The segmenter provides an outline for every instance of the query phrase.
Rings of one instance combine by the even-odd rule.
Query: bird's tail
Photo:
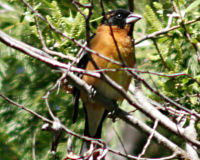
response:
[[[102,108],[99,110],[90,110],[90,107],[87,106],[87,109],[85,105],[84,104],[85,114],[86,116],[85,121],[85,125],[84,136],[86,136],[92,138],[99,139],[101,138],[101,134],[102,130],[103,122],[105,119],[108,113],[104,108]],[[91,142],[92,141],[83,141],[80,153],[82,155],[89,150]]]

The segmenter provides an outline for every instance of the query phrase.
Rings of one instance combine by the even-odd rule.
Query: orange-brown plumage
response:
[[[130,27],[128,26],[122,29],[117,26],[111,26],[112,28],[112,34],[110,27],[106,25],[100,25],[97,29],[96,34],[92,41],[91,42],[91,49],[111,59],[118,61],[120,61],[119,54],[120,54],[123,59],[123,62],[129,67],[133,67],[134,62],[133,61],[133,50],[131,37],[128,34]],[[101,80],[90,76],[85,75],[83,78],[88,84],[93,86],[101,92],[102,91],[105,96],[112,99],[115,98],[117,101],[116,94],[118,93],[107,84]],[[116,72],[106,72],[106,74],[110,76],[116,82],[127,90],[128,86],[130,82],[130,78],[126,72],[122,71],[118,71]],[[95,62],[100,69],[114,69],[122,67],[120,66],[112,63],[96,55],[92,55],[92,57]],[[95,68],[92,63],[93,62],[88,62],[88,66],[87,64],[86,70],[95,70]],[[120,53],[118,53],[117,48],[112,35],[114,35],[114,37],[117,43]],[[106,88],[106,90],[104,86],[108,86]],[[119,98],[119,94],[117,97]],[[109,90],[109,93],[105,93],[108,92]]]
[[[134,23],[142,17],[140,17],[135,15],[128,11],[123,10],[121,9],[108,12],[104,18],[101,25],[97,28],[95,37],[91,41],[91,49],[109,58],[119,62],[124,63],[127,67],[133,67],[134,63],[133,52],[132,40],[129,35],[130,25],[129,23]],[[85,110],[86,116],[85,131],[84,135],[96,138],[100,138],[101,134],[102,124],[107,114],[106,106],[102,106],[95,101],[89,98],[84,92],[80,92],[80,96],[83,102]],[[114,101],[122,100],[123,98],[118,92],[103,80],[86,75],[81,78],[90,85],[92,85],[96,90],[107,98]],[[127,90],[131,80],[131,78],[126,72],[121,70],[121,71],[112,72],[106,71],[105,73],[113,80],[121,86],[126,90]],[[92,54],[92,58],[94,62],[95,62],[99,69],[117,69],[122,67],[113,63],[96,55]],[[85,66],[85,69],[89,71],[97,69],[93,65],[91,61],[88,61],[86,65],[80,63],[80,66]],[[121,62],[119,55],[120,53],[123,62]],[[87,148],[88,145],[84,146],[84,144],[82,148]],[[117,46],[120,52],[118,54]]]

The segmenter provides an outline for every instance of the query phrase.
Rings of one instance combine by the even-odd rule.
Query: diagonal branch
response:
[[[0,93],[0,97],[1,97],[7,101],[8,102],[18,107],[19,108],[24,110],[35,116],[45,122],[49,124],[52,124],[52,126],[54,122],[51,120],[43,116],[28,108],[22,105],[21,105],[14,101],[4,95]],[[92,141],[101,146],[102,146],[102,143],[104,143],[100,140],[96,140],[98,139],[91,138],[84,136],[78,134],[70,130],[62,124],[61,123],[61,128],[66,132],[69,134],[70,134],[84,140],[88,141]]]
[[[136,45],[142,42],[143,41],[148,40],[146,39],[158,38],[158,36],[165,34],[176,29],[180,28],[181,26],[182,25],[178,25],[174,26],[170,28],[166,28],[159,31],[154,32],[148,35],[142,37],[135,40],[135,45]],[[197,23],[195,22],[200,21],[200,17],[199,17],[195,19],[184,23],[186,24],[184,25],[190,25],[188,24]]]
[[[153,137],[155,131],[158,125],[158,120],[155,120],[153,128],[153,131],[150,136],[149,136],[145,145],[143,148],[142,152],[139,154],[138,158],[141,158],[145,153],[147,149],[150,144]]]
[[[42,36],[42,32],[41,32],[37,18],[35,16],[35,19],[37,31],[39,35],[40,40],[42,45],[42,50],[43,48],[44,52],[48,53],[48,54],[60,57],[64,59],[67,59],[71,61],[73,61],[76,59],[72,56],[66,55],[60,52],[53,51],[48,49],[45,43],[44,37]]]
[[[180,24],[182,28],[183,28],[185,33],[184,33],[186,38],[189,43],[191,43],[191,44],[196,52],[198,62],[200,63],[200,54],[197,43],[192,42],[192,39],[190,34],[187,29],[182,15],[180,10],[177,6],[175,1],[173,0],[171,0],[171,1],[173,5],[174,10],[178,15],[179,13],[180,20],[181,18],[181,22]]]
[[[90,86],[84,81],[78,77],[68,70],[68,67],[70,67],[70,65],[65,64],[50,58],[42,56],[39,54],[41,50],[32,47],[27,45],[28,48],[23,48],[19,45],[14,42],[18,42],[18,41],[12,38],[6,34],[0,31],[0,41],[1,41],[13,48],[17,49],[22,52],[37,59],[53,66],[57,67],[63,72],[67,71],[67,75],[69,79],[72,83],[74,85],[79,89],[83,91],[88,95],[93,95],[93,93]],[[152,106],[151,106],[144,104],[140,105],[135,103],[133,99],[128,95],[124,89],[109,77],[105,75],[107,79],[110,83],[112,87],[113,86],[122,94],[129,104],[135,107],[153,119],[158,119],[161,124],[172,131],[178,135],[181,135],[182,137],[190,142],[195,145],[200,146],[200,142],[195,140],[196,139],[191,139],[191,137],[185,134],[184,133],[184,129],[180,127],[177,128],[177,125],[174,123],[167,117],[161,113],[156,109]],[[93,96],[94,100],[99,102],[103,106],[107,106],[108,111],[113,111],[117,104],[113,104],[113,102],[106,98],[104,96],[97,92],[97,94]],[[195,115],[200,116],[195,112],[190,114]],[[21,44],[23,44],[23,47],[26,46],[26,44],[25,44],[21,42]],[[136,78],[141,78],[137,76],[136,76]],[[6,36],[6,38],[1,36]],[[11,42],[9,42],[13,40],[15,41]],[[33,51],[35,50],[36,52]]]
[[[84,48],[82,49],[88,52],[98,56],[108,61],[109,62],[110,62],[117,65],[123,65],[120,62],[113,60],[103,55],[92,50],[88,47],[83,44],[77,40],[68,36],[58,29],[53,25],[44,17],[39,13],[37,12],[39,11],[34,10],[32,6],[25,0],[22,0],[22,1],[35,15],[36,16],[38,17],[49,25],[50,29],[52,29],[52,31],[53,31],[70,40],[73,42],[74,42],[74,44],[82,48]]]
[[[92,50],[85,46],[81,45],[78,41],[73,38],[71,38],[68,36],[64,34],[53,26],[50,22],[47,21],[45,17],[44,17],[32,8],[29,3],[26,2],[26,0],[22,0],[35,14],[36,15],[47,23],[52,30],[56,32],[70,40],[81,47],[85,50],[98,56],[104,58],[104,59],[116,64],[119,65],[123,66],[122,64],[117,61],[115,61],[104,56]],[[129,72],[133,77],[140,81],[151,91],[159,96],[166,101],[175,106],[191,114],[196,116],[196,117],[200,118],[200,114],[199,114],[195,112],[191,112],[190,110],[175,102],[166,96],[160,93],[154,89],[145,81],[143,79],[133,72]],[[126,91],[120,86],[105,74],[101,73],[102,78],[114,88],[119,91],[124,98],[132,105],[135,103],[130,101],[129,99],[126,95]],[[181,26],[179,25],[177,26],[175,26],[168,29],[164,29],[165,32],[167,32],[176,28],[178,28]],[[198,21],[199,19],[200,21],[200,17],[196,19],[188,22],[185,24],[190,24]],[[92,61],[94,66],[98,69],[98,66]],[[164,33],[159,31],[159,34]],[[158,32],[154,32],[154,34],[157,34]],[[150,38],[155,38],[155,35],[152,37]],[[103,3],[102,4],[103,6]]]
[[[186,152],[180,148],[175,144],[159,133],[153,129],[148,126],[147,125],[130,114],[120,109],[119,108],[116,112],[116,116],[118,117],[129,124],[130,125],[134,127],[136,127],[145,132],[145,133],[152,134],[153,131],[154,133],[154,138],[156,139],[165,146],[169,149],[175,153],[173,154],[179,155],[184,158],[187,157]],[[17,103],[0,93],[0,97],[4,98],[5,100],[14,105],[32,114],[45,122],[46,122],[53,125],[53,121],[50,120],[29,109]],[[87,141],[91,141],[101,146],[103,146],[104,145],[102,141],[98,139],[95,139],[83,136],[76,133],[72,131],[67,128],[62,124],[61,123],[61,128],[67,133],[82,139]],[[108,148],[110,151],[114,151],[112,149]],[[111,107],[107,108],[109,109],[109,110],[113,108]],[[132,157],[130,156],[129,156],[130,158]]]

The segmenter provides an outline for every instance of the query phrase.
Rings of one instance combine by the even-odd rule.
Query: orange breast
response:
[[[111,34],[109,26],[100,26],[97,30],[96,36],[94,38],[91,42],[91,49],[111,59],[118,61],[120,61],[119,55],[116,48],[113,38]],[[113,27],[113,33],[115,38],[122,57],[125,63],[128,67],[133,67],[134,62],[133,59],[133,50],[131,38],[127,35],[128,31],[129,28],[122,29],[116,28],[118,27]],[[121,96],[114,89],[104,82],[102,80],[98,79],[85,75],[84,74],[83,78],[89,85],[93,85],[98,91],[103,93],[106,97],[113,99],[121,99]],[[116,82],[127,90],[131,80],[127,73],[123,71],[119,71],[115,72],[106,72],[107,75]],[[97,65],[102,69],[107,69],[107,68],[111,69],[113,68],[118,69],[116,68],[121,68],[121,66],[116,65],[106,60],[95,55],[91,55]],[[86,70],[95,70],[95,69],[91,62],[89,62],[86,68]]]

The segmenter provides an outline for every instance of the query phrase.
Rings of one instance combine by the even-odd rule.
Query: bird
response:
[[[97,28],[95,34],[91,40],[89,45],[91,49],[113,60],[117,61],[121,63],[127,67],[134,67],[133,46],[131,35],[130,32],[131,26],[143,17],[138,14],[133,13],[124,9],[116,9],[106,12],[100,24]],[[104,121],[108,114],[108,111],[106,110],[106,106],[103,106],[97,102],[90,98],[82,91],[74,87],[73,93],[74,113],[73,121],[76,122],[78,112],[79,98],[81,98],[84,107],[85,117],[85,123],[84,136],[91,137],[97,139],[101,139],[102,126]],[[104,97],[116,102],[124,100],[121,94],[104,81],[100,79],[87,75],[81,75],[82,80],[84,80],[87,84],[92,86],[95,90],[104,96]],[[86,52],[80,59],[77,67],[85,69],[88,71],[92,71],[96,70],[96,68],[90,59],[91,57],[99,69],[117,69],[122,67],[96,55],[92,54],[90,58]],[[126,90],[128,90],[129,85],[131,81],[131,77],[124,71],[108,72],[108,71],[104,73]],[[82,147],[81,152],[87,151],[89,147],[89,142],[83,143]]]

